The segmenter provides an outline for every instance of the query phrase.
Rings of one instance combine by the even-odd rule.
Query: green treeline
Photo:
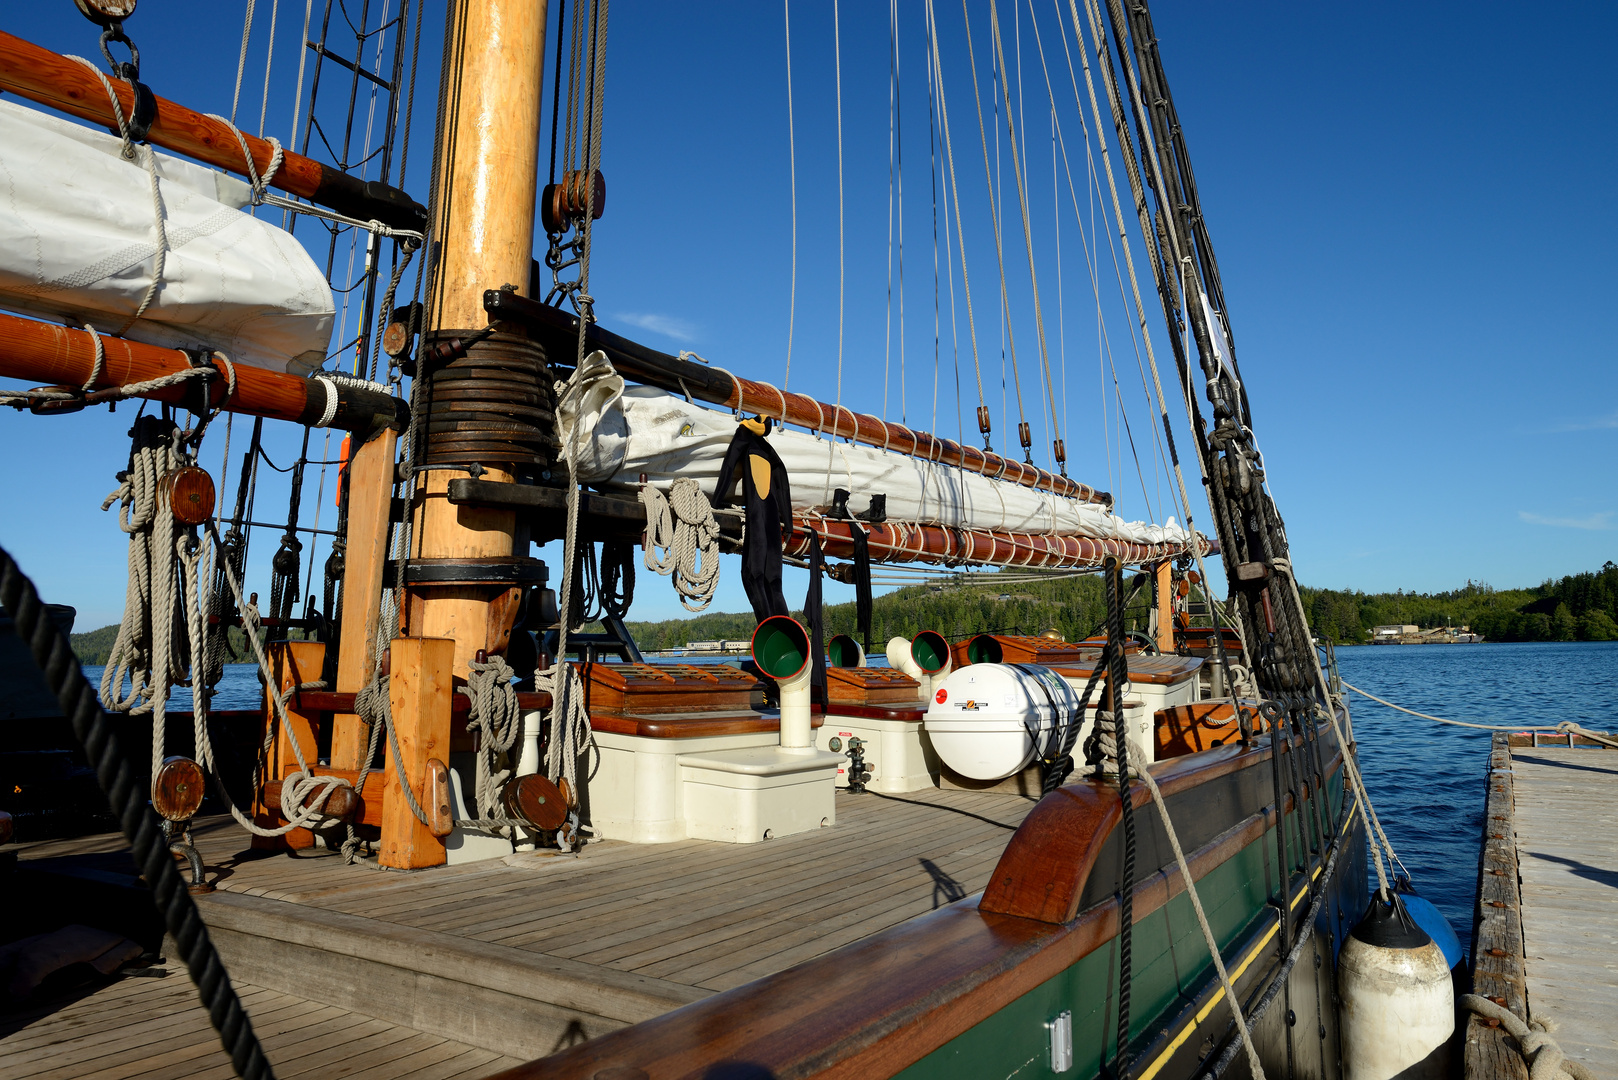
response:
[[[1056,626],[1069,641],[1095,633],[1105,614],[1103,584],[1098,575],[1053,576],[1048,580],[1023,581],[1013,584],[930,585],[909,586],[873,599],[872,646],[879,651],[892,636],[911,637],[924,630],[935,630],[953,642],[983,632],[1037,634]],[[652,651],[680,647],[693,640],[747,640],[756,626],[751,614],[725,613],[654,622],[628,622],[629,627],[643,650]],[[827,635],[856,632],[855,603],[826,604]],[[1143,622],[1150,596],[1147,588],[1129,611],[1131,625]],[[829,595],[850,594],[853,589],[828,580],[825,587]]]
[[[1424,629],[1467,626],[1490,641],[1533,641],[1618,640],[1618,566],[1609,561],[1599,571],[1567,576],[1529,589],[1498,590],[1478,581],[1452,592],[1382,594],[1301,588],[1315,634],[1336,643],[1364,643],[1374,626],[1412,624]],[[1079,640],[1099,630],[1105,614],[1103,585],[1099,575],[1051,576],[1047,579],[1004,584],[979,580],[909,586],[873,599],[873,646],[880,651],[891,636],[909,637],[931,628],[953,642],[983,632],[1037,634],[1055,626],[1066,640]],[[694,640],[749,639],[755,624],[750,613],[708,613],[684,619],[627,623],[639,644],[646,652],[676,648]],[[73,648],[83,664],[104,664],[117,631],[116,625],[72,636]],[[855,633],[855,604],[850,602],[826,605],[827,634]],[[1132,630],[1145,627],[1151,589],[1145,588],[1127,612],[1126,622]],[[233,659],[249,659],[245,635],[233,627],[229,634]],[[853,589],[828,580],[825,587],[830,595],[848,595]]]
[[[70,642],[76,656],[81,664],[90,666],[107,664],[119,629],[117,624],[82,633],[75,633],[70,636]],[[226,663],[253,662],[253,655],[245,634],[240,628],[232,627],[228,630]],[[304,631],[294,628],[285,635],[300,641],[304,636]],[[260,642],[268,640],[268,631],[260,630]]]
[[[1599,571],[1568,576],[1526,589],[1496,590],[1485,583],[1469,582],[1460,590],[1430,594],[1412,593],[1377,594],[1305,588],[1301,589],[1315,634],[1341,644],[1366,642],[1373,626],[1414,624],[1424,629],[1467,626],[1490,641],[1537,641],[1618,640],[1618,566],[1609,560]]]

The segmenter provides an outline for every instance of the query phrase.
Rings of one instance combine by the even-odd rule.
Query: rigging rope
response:
[[[579,488],[576,472],[579,424],[573,424],[561,454],[568,473],[564,571],[558,606],[560,614],[557,654],[550,672],[535,677],[536,685],[552,693],[551,732],[546,765],[549,780],[567,779],[569,793],[578,793],[577,772],[579,758],[594,742],[583,700],[583,689],[576,668],[566,660],[576,560],[572,556],[578,542]],[[599,167],[604,91],[608,0],[598,0],[589,37],[592,80],[585,103],[590,107],[589,141],[584,164],[586,177]],[[593,300],[588,293],[596,184],[586,184],[586,210],[580,222],[580,274],[576,296],[579,314],[574,374],[563,393],[577,397],[584,387],[577,375],[583,370],[588,329],[593,320]],[[570,81],[569,120],[569,145],[572,138],[572,116],[579,93],[578,81]],[[583,4],[575,8],[574,39],[578,42]],[[578,52],[576,47],[572,70],[578,71]]]
[[[797,255],[796,178],[795,128],[791,63],[790,21],[790,0],[783,0],[786,50],[786,70],[789,130],[789,162],[791,245],[788,336],[785,369],[782,386],[783,392],[789,384],[795,324],[795,310]]]
[[[926,0],[926,11],[931,51],[931,65],[939,112],[939,126],[943,133],[948,174],[946,202],[952,201],[956,222],[956,243],[962,253],[962,269],[963,289],[969,324],[969,334],[979,400],[978,420],[986,451],[992,451],[990,414],[986,404],[967,264],[959,196],[959,186],[956,180],[952,139],[949,124],[933,0]],[[949,243],[947,206],[946,211],[946,257]],[[953,314],[953,277],[951,272],[952,318]]]
[[[492,655],[485,662],[469,661],[466,685],[457,688],[470,702],[467,731],[475,735],[475,800],[478,814],[485,818],[504,817],[501,797],[504,783],[512,774],[512,767],[498,768],[500,758],[508,754],[522,730],[522,716],[513,682],[515,674],[503,656]]]
[[[1008,103],[1006,114],[1006,124],[1014,162],[1014,171],[1029,268],[1037,335],[1045,378],[1049,412],[1054,438],[1053,449],[1061,474],[1066,477],[1065,451],[1062,451],[1060,426],[1056,411],[1056,396],[1050,366],[1035,264],[1030,217],[1026,187],[1025,165],[1018,167],[1019,153],[1016,129]],[[990,0],[991,39],[993,44],[1002,82],[1006,82],[1006,67],[1001,34],[995,0]],[[1015,355],[1013,347],[1013,362],[1015,371]]]
[[[1013,384],[1019,415],[1019,441],[1023,441],[1026,461],[1031,462],[1031,451],[1027,442],[1021,438],[1026,428],[1026,417],[1021,393],[1020,378],[1009,308],[1009,296],[1004,266],[1001,222],[995,197],[997,189],[991,169],[985,128],[982,115],[981,102],[967,0],[962,0],[970,69],[987,185],[989,192],[997,261],[1000,283],[1001,315],[1004,320],[1012,367]]]
[[[1618,742],[1608,735],[1591,731],[1572,721],[1563,721],[1553,725],[1521,725],[1513,726],[1476,723],[1448,719],[1421,712],[1401,706],[1356,687],[1344,680],[1339,679],[1343,686],[1375,702],[1407,714],[1443,724],[1482,730],[1513,732],[1536,732],[1543,731],[1582,736],[1611,747],[1618,748]]]

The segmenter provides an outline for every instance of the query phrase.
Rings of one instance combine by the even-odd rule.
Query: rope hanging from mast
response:
[[[564,571],[558,602],[558,641],[554,666],[543,676],[553,697],[550,738],[546,759],[547,776],[553,781],[566,779],[569,792],[579,791],[577,776],[579,757],[594,743],[588,716],[584,710],[583,690],[576,668],[567,661],[576,560],[571,557],[578,543],[579,487],[575,474],[580,425],[573,424],[561,454],[568,473]],[[608,0],[592,0],[575,6],[573,33],[575,48],[569,70],[576,75],[581,66],[581,37],[586,39],[590,80],[587,88],[570,78],[568,149],[573,147],[575,112],[589,112],[583,165],[585,175],[596,176],[599,169],[606,58],[605,51],[608,20]],[[577,375],[583,370],[589,329],[594,320],[592,299],[588,293],[592,229],[599,191],[594,183],[585,185],[583,215],[577,220],[579,280],[570,294],[579,312],[575,369],[565,394],[576,396],[584,385]]]

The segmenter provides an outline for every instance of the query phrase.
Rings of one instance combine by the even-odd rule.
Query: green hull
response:
[[[1115,935],[1079,961],[904,1070],[903,1080],[929,1080],[936,1077],[1096,1077],[1111,1069],[1116,1060],[1119,941]],[[1135,923],[1132,943],[1131,1018],[1128,1075],[1134,1080],[1191,1076],[1235,1030],[1188,894],[1183,891]],[[1333,976],[1335,945],[1367,905],[1365,830],[1353,805],[1344,821],[1341,768],[1329,779],[1330,821],[1341,821],[1342,849],[1317,917],[1318,965],[1306,955],[1292,970],[1279,1008],[1271,1008],[1253,1033],[1266,1069],[1284,1070],[1291,1059],[1295,1076],[1338,1076]],[[1270,897],[1279,895],[1275,828],[1271,828],[1197,881],[1198,893],[1246,1012],[1264,995],[1282,965],[1277,910]],[[1071,1014],[1072,1066],[1059,1074],[1052,1069],[1048,1024],[1065,1011]],[[1314,853],[1314,827],[1307,804],[1286,814],[1288,851]],[[1290,880],[1292,933],[1312,905],[1311,881],[1295,872]],[[1319,881],[1318,861],[1311,875]]]

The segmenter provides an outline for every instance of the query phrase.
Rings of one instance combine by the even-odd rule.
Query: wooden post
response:
[[[295,698],[289,698],[286,708],[287,725],[281,726],[270,694],[276,691],[266,686],[264,706],[264,723],[275,728],[277,735],[268,752],[269,756],[260,771],[261,783],[280,780],[297,766],[297,757],[291,742],[296,739],[305,761],[313,766],[318,757],[314,715],[298,712]],[[268,643],[267,652],[275,679],[275,688],[279,691],[322,678],[326,643],[302,641],[278,641]],[[253,836],[250,847],[262,850],[302,849],[313,846],[314,838],[310,830],[296,829],[279,838]],[[279,813],[268,805],[264,791],[254,792],[254,821],[261,826],[272,828],[284,823]]]
[[[1171,560],[1164,559],[1155,567],[1157,607],[1156,642],[1160,653],[1169,654],[1175,652],[1173,611],[1174,585]]]
[[[344,564],[342,616],[335,688],[339,693],[358,693],[371,679],[373,661],[372,648],[378,629],[387,546],[397,435],[390,427],[373,436],[352,454],[347,470],[347,544]],[[358,715],[337,713],[333,720],[330,767],[342,770],[359,770],[368,745],[367,732]]]
[[[449,6],[449,52],[455,85],[437,153],[440,168],[435,236],[442,238],[439,267],[439,294],[431,298],[430,329],[475,329],[486,324],[482,291],[511,284],[526,292],[531,265],[545,61],[544,48],[547,7],[545,0],[455,0]],[[415,494],[418,558],[506,557],[513,554],[515,517],[512,511],[453,506],[444,493],[450,479],[470,475],[461,471],[435,470],[423,475]],[[479,649],[493,649],[489,627],[489,602],[499,590],[456,587],[427,587],[411,590],[418,602],[410,604],[410,636],[454,639],[454,674],[465,677],[469,661]],[[511,473],[487,468],[481,479],[511,482]]]
[[[445,638],[396,638],[391,644],[390,679],[390,703],[403,769],[423,810],[430,795],[427,782],[429,757],[447,760],[449,753],[452,682],[451,669],[456,643]],[[414,815],[400,787],[399,770],[391,747],[387,747],[379,861],[382,866],[401,869],[443,865],[446,861],[445,845]]]

